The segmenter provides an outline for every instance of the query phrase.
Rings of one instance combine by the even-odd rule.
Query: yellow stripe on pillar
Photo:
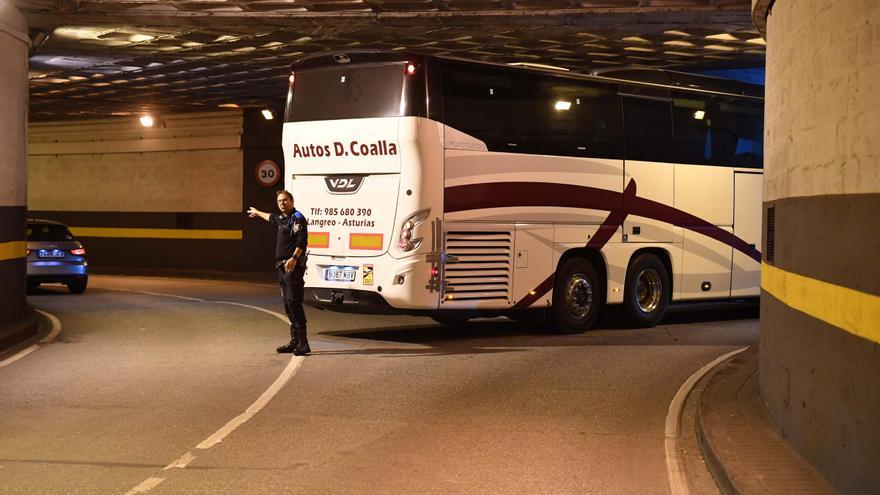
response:
[[[762,262],[761,288],[790,307],[808,315],[870,341],[880,343],[880,296],[874,295],[789,272]]]
[[[122,238],[174,239],[226,240],[242,240],[242,230],[200,229],[173,229],[151,228],[115,228],[81,227],[70,227],[70,232],[79,237]]]
[[[10,242],[0,243],[0,261],[21,258],[27,257],[26,250],[26,241],[12,241]]]

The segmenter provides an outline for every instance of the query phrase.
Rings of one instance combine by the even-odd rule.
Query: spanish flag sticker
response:
[[[372,264],[364,264],[363,267],[363,285],[373,285],[374,281],[373,266]]]

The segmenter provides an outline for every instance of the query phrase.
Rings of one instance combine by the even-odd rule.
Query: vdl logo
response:
[[[334,194],[352,194],[357,192],[363,183],[364,176],[343,176],[328,176],[324,178],[328,191]]]

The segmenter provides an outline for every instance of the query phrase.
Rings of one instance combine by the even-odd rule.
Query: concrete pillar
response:
[[[767,58],[765,125],[764,243],[763,248],[759,384],[767,408],[787,441],[808,460],[842,493],[880,493],[880,330],[880,101],[880,1],[868,0],[753,0],[753,15],[760,30],[766,28]]]
[[[26,22],[23,16],[9,0],[0,0],[0,337],[4,336],[4,330],[23,320],[26,314],[25,289],[26,266],[25,261],[26,196],[26,141],[28,94],[28,55],[29,41]]]

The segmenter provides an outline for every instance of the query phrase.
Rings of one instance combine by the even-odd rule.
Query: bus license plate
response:
[[[354,282],[356,277],[357,272],[355,268],[344,268],[340,269],[332,268],[325,271],[325,280],[328,281]]]

